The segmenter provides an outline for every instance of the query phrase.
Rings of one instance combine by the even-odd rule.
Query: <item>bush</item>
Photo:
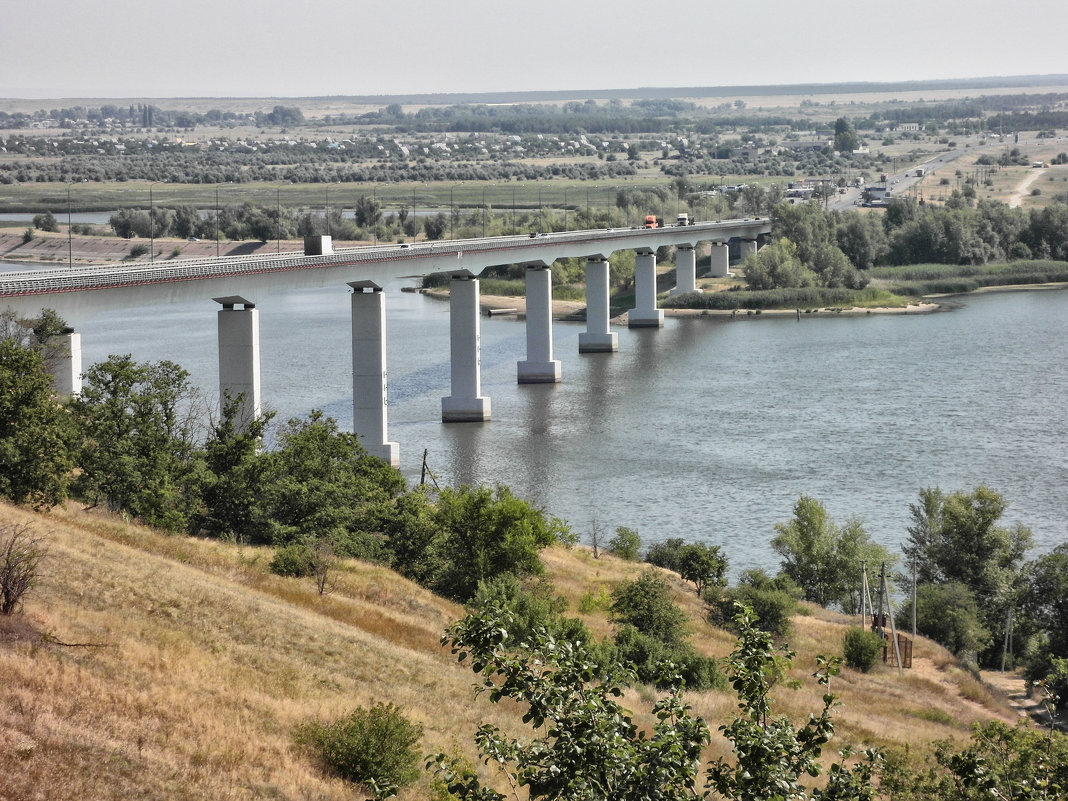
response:
[[[760,570],[748,570],[743,573],[737,586],[724,592],[714,599],[709,599],[710,615],[714,622],[728,628],[732,627],[736,610],[735,601],[749,608],[759,630],[784,638],[791,632],[791,617],[798,612],[798,601],[801,595],[800,588],[786,576],[780,575],[773,579]]]
[[[129,258],[137,258],[149,254],[149,246],[139,243],[132,246],[129,253]]]
[[[37,583],[40,565],[45,555],[45,551],[43,538],[34,535],[31,529],[25,524],[6,524],[0,528],[0,614],[7,615],[13,614],[21,607],[23,598]]]
[[[276,575],[287,577],[306,577],[315,574],[316,556],[314,549],[306,543],[298,542],[279,548],[276,552],[269,565],[269,570]]]
[[[379,703],[369,709],[361,707],[344,717],[328,725],[308,724],[298,734],[298,739],[315,747],[326,764],[341,778],[369,786],[377,798],[386,798],[396,793],[397,788],[414,782],[420,774],[420,756],[415,747],[423,733],[423,727],[408,720],[396,705]]]
[[[849,628],[845,633],[843,654],[847,666],[865,673],[869,672],[879,659],[884,643],[883,638],[876,633],[856,626]]]

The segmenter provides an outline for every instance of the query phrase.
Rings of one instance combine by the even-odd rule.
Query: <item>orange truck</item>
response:
[[[655,228],[659,227],[658,221],[655,215],[646,215],[644,219],[644,228]]]

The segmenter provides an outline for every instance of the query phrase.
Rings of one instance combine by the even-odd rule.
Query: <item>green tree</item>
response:
[[[126,354],[92,366],[85,374],[82,394],[71,403],[81,438],[77,461],[82,471],[75,488],[90,501],[106,503],[110,509],[127,513],[151,525],[171,530],[186,530],[193,500],[185,491],[196,467],[192,395],[186,371],[170,361],[137,364]]]
[[[268,538],[274,545],[299,541],[328,541],[338,555],[378,561],[388,561],[381,535],[367,524],[368,511],[379,504],[390,503],[405,487],[400,472],[365,452],[354,433],[340,431],[335,420],[324,416],[320,410],[313,410],[306,419],[292,419],[278,432],[278,448],[270,454],[265,502],[269,521]]]
[[[842,116],[835,121],[835,126],[834,149],[842,153],[850,153],[859,148],[860,143],[855,131],[851,123]]]
[[[1024,572],[1024,582],[1021,600],[1022,618],[1019,622],[1018,628],[1021,633],[1030,633],[1034,641],[1028,660],[1027,673],[1032,680],[1042,680],[1050,670],[1050,665],[1054,659],[1068,660],[1068,544],[1063,544],[1027,565]],[[1068,694],[1062,694],[1062,706],[1068,699]]]
[[[431,545],[441,569],[432,588],[449,598],[464,602],[472,597],[480,583],[500,574],[509,573],[521,578],[530,575],[540,575],[544,569],[539,556],[539,550],[558,541],[566,541],[571,534],[559,519],[549,517],[501,485],[496,488],[463,486],[457,489],[447,488],[441,491],[434,513],[435,525],[439,533]]]
[[[786,523],[776,524],[777,535],[771,543],[774,550],[782,556],[781,571],[802,589],[804,599],[826,607],[836,604],[848,613],[854,613],[859,607],[860,577],[860,562],[878,563],[890,561],[889,555],[882,547],[870,541],[859,520],[851,519],[840,528],[827,513],[821,502],[802,495],[794,506],[794,518]]]
[[[672,645],[682,642],[687,634],[686,616],[670,597],[670,590],[664,576],[651,568],[646,568],[637,580],[620,582],[612,592],[611,620],[618,625],[633,626],[637,631],[648,635],[665,644]]]
[[[260,450],[265,432],[274,415],[270,411],[242,426],[237,425],[243,397],[232,397],[227,394],[223,400],[222,419],[212,427],[212,434],[203,448],[204,468],[199,489],[201,503],[200,512],[192,519],[193,532],[243,543],[261,543],[268,541],[267,509],[264,502],[270,478],[271,457]]]
[[[440,240],[444,235],[448,227],[448,219],[442,212],[437,215],[424,218],[423,225],[427,240]]]
[[[742,267],[747,285],[750,289],[759,290],[779,288],[811,286],[816,283],[815,275],[803,265],[798,255],[796,246],[789,239],[781,238],[747,257]]]
[[[16,503],[30,505],[36,509],[47,509],[63,501],[67,494],[70,471],[73,466],[71,450],[72,431],[69,412],[58,404],[54,396],[52,377],[45,371],[44,358],[40,351],[21,346],[15,339],[3,338],[0,342],[0,495]]]
[[[962,659],[974,662],[980,652],[992,645],[991,633],[985,625],[975,596],[967,586],[957,581],[938,584],[918,586],[916,595],[917,629],[919,633],[943,645]],[[912,602],[910,598],[903,605],[900,614],[901,619],[910,619],[912,612]]]
[[[641,540],[637,532],[627,527],[617,527],[614,536],[609,540],[608,551],[618,557],[627,561],[637,561],[640,554]]]
[[[33,227],[39,230],[55,233],[59,231],[59,227],[55,217],[50,210],[45,212],[38,214],[33,217]]]
[[[694,543],[684,546],[679,553],[679,574],[686,580],[694,583],[698,597],[702,595],[708,586],[718,587],[726,586],[725,575],[728,565],[726,558],[722,556],[719,546],[711,546],[701,543]]]

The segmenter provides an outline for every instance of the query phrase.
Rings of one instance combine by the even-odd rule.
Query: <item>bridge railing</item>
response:
[[[407,260],[467,252],[505,252],[551,242],[565,244],[622,239],[645,240],[651,233],[672,230],[628,227],[479,238],[414,243],[338,248],[332,254],[311,256],[291,253],[261,254],[130,264],[83,266],[71,269],[54,268],[5,274],[0,280],[0,296],[7,296],[83,290],[189,280],[372,262]],[[694,223],[684,228],[688,233],[708,233],[749,223],[768,222],[766,218]],[[500,263],[510,263],[504,257]]]

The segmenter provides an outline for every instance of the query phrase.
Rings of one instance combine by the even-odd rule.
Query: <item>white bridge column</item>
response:
[[[387,440],[388,417],[387,408],[387,360],[384,294],[381,287],[369,281],[349,282],[353,290],[351,305],[353,386],[353,430],[368,453],[379,458],[394,467],[399,467],[399,444]]]
[[[710,248],[710,270],[708,274],[711,277],[725,277],[729,275],[729,247],[726,242],[712,242]]]
[[[442,399],[442,422],[475,422],[488,421],[491,416],[490,398],[481,395],[480,362],[479,280],[469,275],[451,277],[450,283],[450,316],[451,396]]]
[[[693,292],[700,292],[696,285],[696,255],[694,246],[690,244],[681,244],[676,246],[676,286],[670,290],[669,295],[675,295]]]
[[[82,384],[82,368],[81,335],[71,329],[65,329],[63,333],[49,339],[50,372],[53,378],[53,384],[56,394],[61,397],[69,397],[81,394]]]
[[[656,305],[656,269],[655,252],[648,250],[642,250],[636,252],[635,263],[635,308],[628,313],[628,327],[632,328],[641,327],[663,327],[663,311],[658,309]]]
[[[614,352],[618,350],[618,337],[616,333],[609,330],[610,302],[609,261],[599,257],[590,257],[585,266],[586,299],[587,307],[587,331],[579,334],[579,353],[606,352]]]
[[[543,265],[529,265],[525,271],[526,330],[527,360],[518,362],[517,370],[518,383],[558,383],[561,379],[561,361],[553,359],[552,324],[551,270]]]
[[[236,421],[238,427],[243,428],[261,414],[260,368],[258,312],[253,303],[237,296],[212,299],[224,307],[218,312],[218,329],[220,404],[225,403],[226,394],[235,399],[243,395]],[[235,305],[243,305],[242,309],[236,309]]]
[[[750,255],[756,255],[758,248],[756,239],[740,239],[740,253],[741,261],[743,261]]]

